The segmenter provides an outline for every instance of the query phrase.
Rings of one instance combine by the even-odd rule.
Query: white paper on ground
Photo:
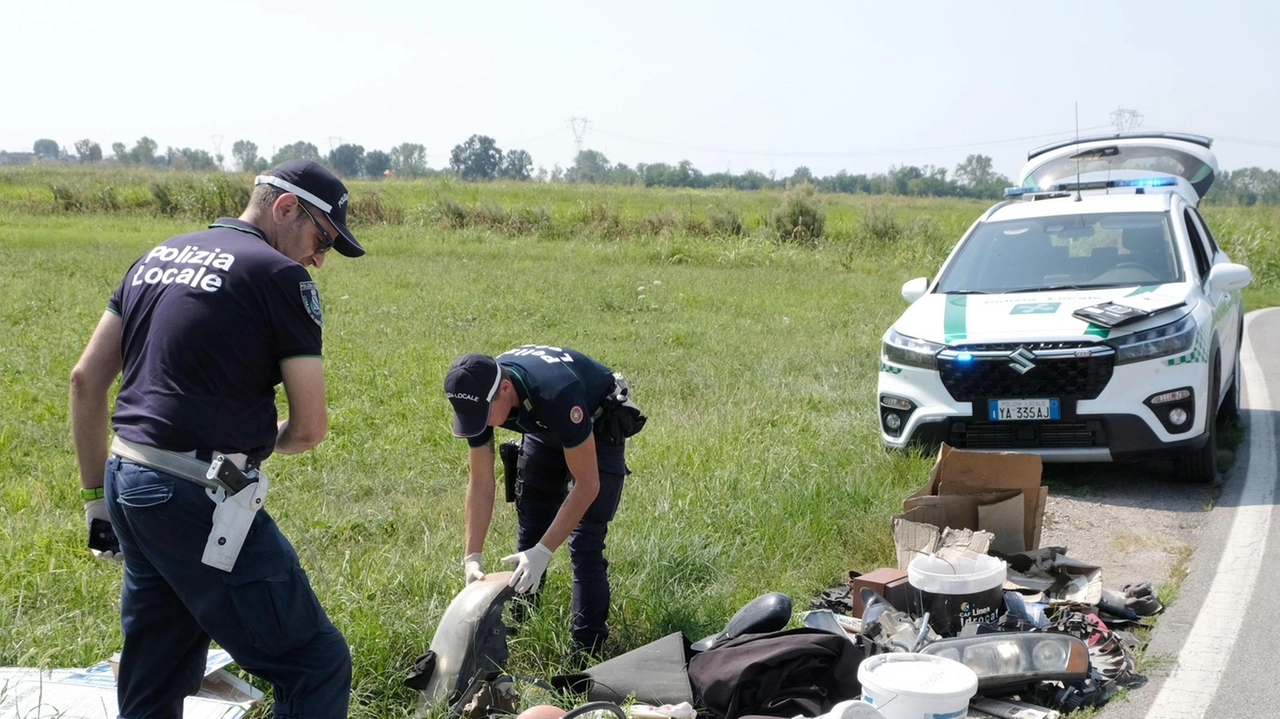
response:
[[[0,668],[0,717],[17,716],[26,718],[55,717],[59,719],[115,719],[118,715],[115,679],[110,660],[79,669]],[[236,719],[244,715],[256,700],[263,698],[263,693],[221,668],[233,661],[224,650],[211,650],[207,661],[205,683],[197,696],[185,698],[183,716],[187,719]]]

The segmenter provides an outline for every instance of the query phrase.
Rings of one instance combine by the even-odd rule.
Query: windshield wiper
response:
[[[1035,286],[1004,290],[1006,294],[1064,290],[1081,290],[1096,289],[1104,286],[1094,285],[1060,284],[1058,285]]]
[[[972,295],[979,294],[984,295],[991,294],[995,294],[997,293],[992,291],[971,289],[969,290],[952,290],[944,291],[943,294],[956,295]]]

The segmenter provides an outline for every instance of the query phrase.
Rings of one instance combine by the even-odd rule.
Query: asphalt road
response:
[[[1125,699],[1111,702],[1099,713],[1099,719],[1194,719],[1280,716],[1280,570],[1280,518],[1274,502],[1278,483],[1276,442],[1280,418],[1280,308],[1256,311],[1247,315],[1242,353],[1243,398],[1242,423],[1247,430],[1218,500],[1203,526],[1180,593],[1154,628],[1142,673],[1147,683],[1131,689]]]

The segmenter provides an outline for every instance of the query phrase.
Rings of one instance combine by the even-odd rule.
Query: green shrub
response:
[[[499,203],[491,199],[485,198],[478,203],[473,214],[473,220],[475,224],[498,228],[502,228],[507,225],[508,213]]]
[[[459,229],[467,226],[469,212],[463,204],[452,197],[444,196],[437,201],[435,208],[438,221],[446,227],[453,229]]]
[[[646,234],[656,236],[671,232],[681,226],[680,220],[672,209],[667,206],[660,210],[648,213],[642,218],[640,223],[641,231]]]
[[[348,218],[350,222],[365,224],[402,224],[406,219],[406,210],[401,204],[390,204],[384,201],[378,190],[364,189],[352,196],[351,203],[348,209]]]
[[[739,236],[743,234],[744,228],[740,217],[736,210],[725,205],[709,205],[703,225],[706,234],[713,236]]]
[[[823,235],[826,219],[826,214],[815,187],[807,182],[787,191],[784,195],[782,204],[774,208],[769,217],[769,225],[778,235],[781,241],[812,245]]]
[[[863,213],[859,220],[859,231],[860,239],[869,244],[880,246],[898,243],[906,234],[906,230],[891,210],[881,206],[873,206]]]

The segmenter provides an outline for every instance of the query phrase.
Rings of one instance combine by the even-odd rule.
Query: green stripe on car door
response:
[[[947,297],[944,313],[944,343],[948,343],[965,338],[967,333],[966,323],[967,303],[967,295],[953,295]]]

